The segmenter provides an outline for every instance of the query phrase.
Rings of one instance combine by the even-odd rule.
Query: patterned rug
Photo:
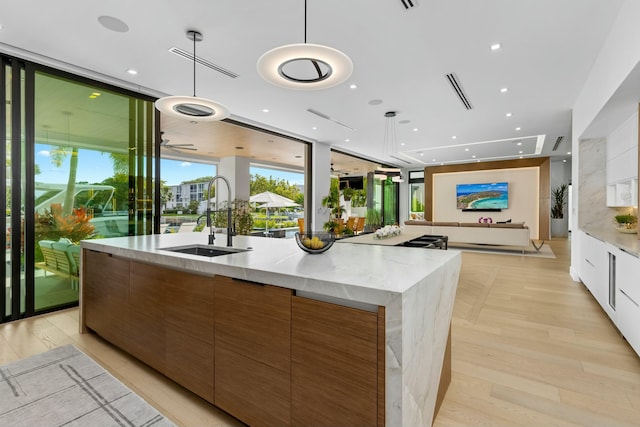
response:
[[[0,366],[0,426],[49,426],[53,427],[66,426],[175,426],[171,422],[87,356],[71,344],[4,365]]]

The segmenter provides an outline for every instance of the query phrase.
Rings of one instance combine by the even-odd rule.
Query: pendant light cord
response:
[[[305,0],[304,5],[304,44],[308,43],[307,42],[307,0]]]
[[[193,96],[195,99],[196,95],[196,41],[197,37],[195,32],[194,31],[193,38]]]

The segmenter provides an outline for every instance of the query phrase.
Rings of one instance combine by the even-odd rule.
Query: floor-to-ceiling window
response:
[[[424,171],[409,171],[409,204],[410,202],[409,211],[409,219],[424,219],[424,198],[425,194],[424,189]]]
[[[78,300],[79,260],[79,240],[152,233],[154,228],[155,116],[152,100],[94,82],[11,58],[2,58],[2,93],[5,98],[2,125],[5,135],[4,154],[6,159],[5,178],[5,243],[6,249],[5,276],[6,290],[3,294],[1,320],[10,320],[76,304]]]

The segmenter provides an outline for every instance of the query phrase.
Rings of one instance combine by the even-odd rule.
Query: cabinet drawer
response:
[[[640,301],[634,301],[622,290],[618,288],[617,309],[617,324],[618,328],[632,348],[640,355]]]

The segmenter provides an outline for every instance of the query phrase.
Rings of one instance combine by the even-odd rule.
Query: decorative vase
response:
[[[551,237],[568,237],[568,218],[564,218],[551,218]]]

